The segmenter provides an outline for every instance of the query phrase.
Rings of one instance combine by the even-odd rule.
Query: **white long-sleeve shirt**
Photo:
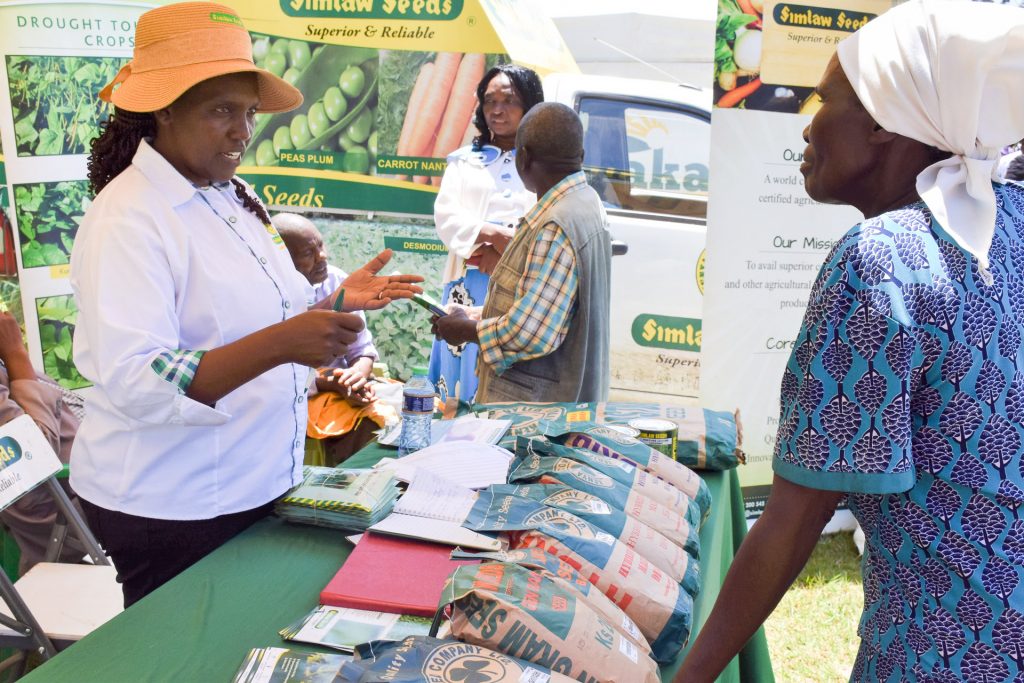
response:
[[[226,395],[211,407],[192,400],[184,394],[200,353],[221,346],[305,311],[310,286],[295,269],[281,238],[242,206],[232,187],[197,189],[143,140],[131,164],[97,196],[80,226],[71,257],[71,281],[79,311],[74,340],[74,360],[80,372],[96,386],[89,396],[86,416],[73,446],[71,483],[80,496],[101,507],[134,515],[167,519],[202,519],[250,509],[271,501],[300,480],[304,446],[308,368],[292,364],[279,365]],[[168,364],[182,366],[168,374]]]
[[[525,189],[516,169],[513,151],[503,152],[496,147],[486,146],[478,153],[468,147],[461,148],[450,155],[434,207],[434,216],[438,235],[450,251],[444,270],[442,283],[448,283],[462,276],[465,260],[473,253],[482,224],[489,222],[514,226],[536,202],[535,194]]]

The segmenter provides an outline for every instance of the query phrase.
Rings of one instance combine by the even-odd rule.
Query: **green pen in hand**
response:
[[[341,312],[343,305],[345,296],[345,292],[344,288],[341,288],[338,295],[335,300],[333,306],[333,310],[336,312]]]

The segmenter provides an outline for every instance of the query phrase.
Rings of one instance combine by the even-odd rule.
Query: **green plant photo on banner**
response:
[[[433,340],[430,330],[430,314],[422,308],[408,301],[396,301],[380,310],[367,312],[367,323],[382,362],[387,364],[392,378],[404,380],[410,377],[415,366],[427,364]],[[415,242],[437,239],[433,224],[425,221],[393,222],[342,219],[333,216],[313,214],[309,216],[317,225],[323,235],[330,263],[349,273],[360,267],[385,248],[385,239],[389,237],[410,237]],[[439,300],[441,293],[441,273],[447,253],[443,251],[429,253],[395,250],[391,262],[383,269],[385,273],[401,272],[423,275],[425,279],[423,286],[425,292]]]
[[[36,298],[36,306],[44,369],[45,373],[67,389],[79,389],[92,385],[77,371],[72,358],[72,339],[78,311],[72,295],[61,295]]]
[[[83,216],[91,201],[87,181],[79,180],[14,186],[14,203],[22,255],[22,268],[28,268],[68,264],[75,235]]]
[[[8,55],[6,62],[17,151],[18,157],[87,154],[92,139],[98,135],[100,122],[107,117],[108,109],[98,99],[97,94],[117,73],[125,59],[105,57],[22,56]]]

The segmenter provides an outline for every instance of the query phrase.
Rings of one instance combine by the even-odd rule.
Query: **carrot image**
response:
[[[762,84],[760,78],[755,78],[747,83],[732,90],[727,92],[720,98],[716,104],[720,108],[727,108],[735,106],[748,96],[757,90]]]
[[[483,75],[485,66],[485,56],[479,52],[464,55],[453,83],[451,94],[434,144],[432,156],[436,158],[444,158],[458,147],[464,133],[466,124],[471,118],[477,104],[475,89]],[[431,179],[432,184],[439,187],[440,177],[436,176]]]
[[[412,112],[415,117],[406,152],[408,156],[426,156],[433,150],[432,135],[442,119],[458,69],[462,55],[458,53],[438,53],[434,63],[435,67],[429,81],[428,89],[421,106],[418,111]]]
[[[443,158],[456,149],[465,130],[465,126],[477,105],[475,89],[484,72],[485,58],[482,53],[473,53],[464,56],[458,70],[433,151],[433,157]]]
[[[422,107],[428,93],[430,83],[435,67],[433,62],[422,64],[410,96],[396,150],[396,156],[407,156],[411,136],[418,114]],[[403,181],[407,177],[403,175],[398,175],[398,179]]]
[[[737,3],[741,12],[758,17],[762,14],[755,9],[751,0],[737,0]]]
[[[440,121],[438,124],[434,126],[433,131],[429,137],[429,146],[427,147],[428,151],[432,149],[437,137],[440,125]],[[416,176],[412,178],[414,183],[428,185],[430,184],[430,176]]]

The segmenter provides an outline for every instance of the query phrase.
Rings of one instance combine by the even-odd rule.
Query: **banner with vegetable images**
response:
[[[518,58],[541,71],[578,70],[557,32],[532,1],[480,0],[363,0],[329,4],[316,0],[237,0],[232,3],[251,33],[256,63],[293,82],[305,95],[305,103],[293,113],[260,116],[241,170],[270,209],[377,215],[356,232],[345,220],[317,219],[324,231],[347,235],[345,240],[333,239],[339,266],[355,268],[354,252],[374,254],[388,245],[402,249],[391,265],[409,272],[439,273],[445,251],[429,223],[403,224],[379,216],[430,216],[447,154],[470,140],[476,80],[494,63]],[[87,387],[70,358],[76,312],[68,281],[70,252],[78,225],[91,199],[85,178],[88,148],[109,112],[96,95],[131,56],[137,16],[162,3],[16,2],[0,5],[0,141],[6,151],[7,190],[0,198],[0,207],[12,224],[26,334],[33,363],[70,389]],[[407,305],[371,315],[369,323],[393,368],[403,371],[422,360],[430,347],[419,340],[426,321],[403,319],[420,314]],[[515,47],[506,48],[495,27],[499,22],[505,31],[516,30]],[[17,282],[3,282],[5,298],[13,291],[17,300]]]
[[[799,169],[805,144],[801,134],[820,103],[813,92],[838,41],[893,5],[889,0],[815,0],[814,4],[753,0],[719,0],[716,36],[714,102],[712,122],[710,191],[705,279],[701,397],[705,405],[737,405],[743,425],[747,465],[739,470],[748,516],[758,516],[770,491],[772,458],[778,423],[780,382],[802,320],[812,282],[835,241],[862,217],[854,208],[819,204],[806,195]]]
[[[74,367],[71,357],[71,342],[76,312],[67,278],[70,253],[78,225],[90,200],[86,180],[86,154],[108,112],[95,95],[114,76],[130,53],[135,20],[143,7],[111,4],[9,3],[0,6],[0,140],[3,146],[7,188],[5,214],[14,231],[10,246],[19,280],[3,282],[4,305],[22,318],[32,362],[67,388],[78,389],[88,385]],[[9,295],[18,291],[20,286],[18,301]]]
[[[504,0],[451,0],[417,3],[385,2],[340,3],[326,11],[324,3],[307,0],[250,0],[238,8],[252,35],[255,62],[291,82],[305,95],[304,104],[293,112],[258,116],[251,146],[240,170],[268,205],[301,209],[417,215],[430,215],[448,154],[471,141],[476,132],[471,122],[476,107],[475,86],[488,68],[501,61],[520,60],[542,71],[577,71],[577,67],[553,25],[532,1],[511,3]]]

